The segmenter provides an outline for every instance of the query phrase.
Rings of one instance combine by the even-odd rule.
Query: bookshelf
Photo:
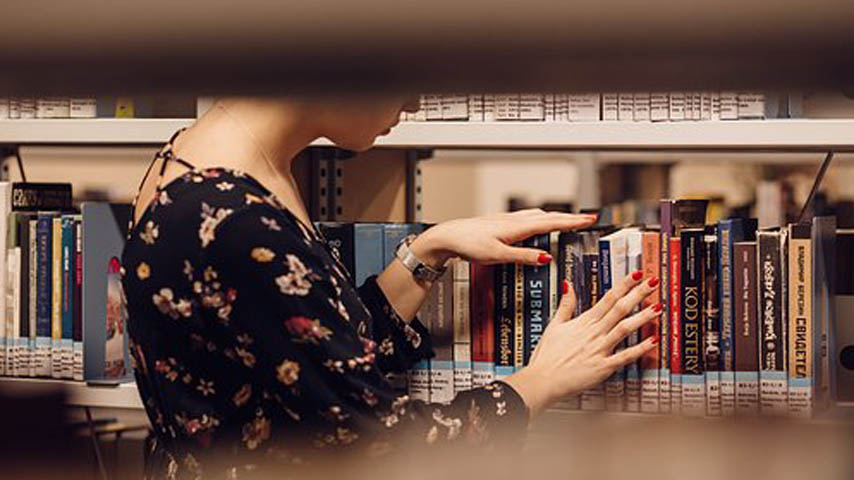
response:
[[[392,133],[378,138],[376,144],[382,148],[464,148],[593,150],[600,151],[618,150],[735,151],[854,151],[854,119],[796,119],[788,120],[677,122],[587,122],[569,123],[523,122],[472,123],[462,122],[404,122],[393,129]],[[190,124],[193,119],[61,119],[53,120],[35,119],[31,120],[0,120],[0,144],[23,145],[155,145],[163,143],[177,130]],[[333,146],[327,139],[320,139],[314,146]]]
[[[83,382],[59,380],[28,378],[16,378],[2,377],[0,381],[0,390],[7,394],[31,395],[64,390],[67,396],[66,402],[68,406],[125,409],[136,409],[140,410],[144,408],[134,382],[128,382],[115,385],[91,385]]]

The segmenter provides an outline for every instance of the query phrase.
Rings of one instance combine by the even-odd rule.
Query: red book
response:
[[[670,293],[670,358],[671,380],[671,412],[676,413],[681,412],[681,375],[682,371],[681,352],[681,321],[680,316],[681,306],[680,301],[681,291],[681,243],[679,237],[671,237],[670,242],[670,256],[669,261],[670,277],[669,281]]]
[[[641,387],[641,412],[658,413],[660,409],[660,380],[659,376],[662,368],[660,350],[655,348],[643,356],[640,361]],[[661,263],[660,233],[656,230],[643,230],[641,244],[642,255],[641,266],[645,278],[660,277]],[[640,333],[641,337],[641,342],[650,337],[656,338],[661,342],[661,317],[654,319],[641,327]],[[662,301],[661,288],[661,282],[658,287],[640,303],[642,308],[647,308]]]
[[[494,352],[494,321],[495,317],[494,282],[495,275],[493,267],[471,263],[470,303],[471,329],[472,386],[476,388],[486,385],[494,380],[494,367],[495,363]]]

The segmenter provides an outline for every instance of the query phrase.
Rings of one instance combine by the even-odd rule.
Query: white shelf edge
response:
[[[462,148],[611,150],[652,149],[672,150],[735,149],[753,150],[820,149],[829,148],[845,151],[854,151],[854,119],[792,119],[786,120],[672,122],[589,122],[567,123],[537,122],[402,122],[389,134],[377,138],[376,146],[390,148]],[[191,124],[193,119],[17,119],[0,121],[0,144],[38,145],[61,144],[162,144],[176,131]],[[331,146],[330,140],[320,139],[312,145]]]
[[[64,391],[67,395],[66,404],[71,406],[101,408],[140,409],[144,408],[135,383],[129,382],[116,385],[90,385],[84,382],[65,380],[30,378],[2,377],[0,381],[0,392],[11,395],[34,395],[57,391]]]

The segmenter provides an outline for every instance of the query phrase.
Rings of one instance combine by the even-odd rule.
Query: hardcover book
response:
[[[669,265],[670,259],[670,241],[673,235],[673,214],[674,202],[670,199],[664,199],[659,202],[660,220],[660,284],[661,300],[664,305],[664,313],[660,319],[660,328],[659,361],[661,365],[659,375],[659,404],[661,413],[669,413],[671,409],[671,380],[670,357],[671,330],[670,326],[671,318],[670,308],[671,304],[671,274]]]
[[[440,96],[442,120],[450,121],[459,120],[468,120],[469,116],[468,105],[468,95],[462,94],[448,94]]]
[[[681,391],[682,389],[680,413],[691,416],[701,416],[706,414],[706,395],[703,359],[702,330],[704,311],[703,297],[704,251],[705,228],[683,228],[680,233],[680,243],[681,253],[679,261],[680,267],[680,331]]]
[[[686,120],[686,97],[685,92],[669,92],[669,121],[681,121]]]
[[[719,267],[719,260],[718,237],[714,227],[707,227],[704,239],[704,260],[703,299],[704,308],[703,315],[704,322],[703,329],[703,349],[706,389],[706,414],[710,416],[722,416],[722,411],[720,366],[721,362],[720,348],[721,326],[720,318]]]
[[[789,414],[794,417],[809,418],[813,415],[815,394],[814,356],[815,334],[821,331],[814,327],[812,304],[813,295],[813,269],[811,237],[811,226],[807,224],[789,224],[788,229],[788,284],[789,288],[788,309],[788,398]]]
[[[599,121],[601,118],[601,96],[597,93],[590,93],[586,94],[572,94],[568,95],[568,120],[571,122],[584,122]]]
[[[788,393],[786,373],[787,347],[786,329],[788,325],[786,313],[787,301],[786,280],[787,252],[785,231],[777,230],[760,230],[757,234],[758,251],[757,260],[759,323],[761,331],[759,376],[760,386],[760,414],[774,416],[785,415],[788,411]]]
[[[523,309],[524,325],[523,364],[527,365],[532,354],[542,336],[550,316],[550,282],[549,278],[550,264],[544,265],[525,265],[523,269],[524,283],[523,291],[524,305]],[[523,242],[524,246],[550,252],[550,241],[548,233],[531,237]]]
[[[634,94],[630,92],[622,92],[618,94],[618,121],[625,121],[629,122],[634,121]]]
[[[681,320],[681,238],[675,234],[670,238],[668,267],[670,276],[669,280],[670,300],[669,310],[670,314],[669,327],[670,335],[669,348],[670,370],[670,402],[671,412],[675,414],[681,414],[682,396],[682,380],[681,339],[682,335]]]
[[[587,288],[586,293],[578,299],[588,308],[598,302],[602,294],[599,261],[599,240],[601,232],[594,229],[580,231],[583,250],[583,255],[582,259]],[[581,393],[581,410],[605,410],[604,385],[598,385]]]
[[[484,122],[484,96],[479,94],[468,94],[468,121],[473,122]]]
[[[854,299],[854,278],[851,274],[851,270],[837,267],[837,259],[843,265],[850,265],[851,254],[854,250],[854,234],[840,230],[837,235],[836,218],[832,216],[813,217],[811,233],[813,264],[813,288],[812,310],[814,339],[813,344],[813,356],[815,392],[814,409],[819,410],[829,408],[831,398],[835,400],[842,398],[838,394],[837,376],[831,374],[839,368],[840,355],[843,343],[835,339],[839,334],[839,323],[836,316],[836,312],[852,312],[850,300]]]
[[[759,413],[759,336],[757,296],[759,292],[757,281],[757,242],[748,240],[733,244],[734,324],[734,363],[736,387],[736,414],[740,416],[747,415],[755,415]],[[751,238],[750,232],[746,232],[746,238]]]
[[[601,104],[602,108],[602,120],[607,121],[617,121],[619,118],[618,97],[618,93],[602,93],[602,100]]]
[[[722,91],[720,94],[720,120],[739,120],[738,101],[738,96],[737,92],[727,91]]]
[[[625,405],[626,411],[633,412],[639,412],[641,405],[641,388],[640,361],[629,363],[625,368]],[[627,235],[627,261],[626,274],[636,271],[643,271],[643,232],[639,230],[632,230]],[[638,344],[640,339],[640,332],[635,330],[626,338],[626,347],[629,348]],[[640,306],[635,308],[634,312],[639,311]]]
[[[72,188],[70,183],[46,183],[24,182],[16,182],[12,184],[12,209],[16,211],[27,211],[31,212],[46,211],[66,211],[72,208]]]
[[[453,333],[454,389],[455,393],[471,390],[472,386],[472,360],[471,351],[472,347],[470,325],[471,325],[470,306],[470,269],[469,262],[458,259],[452,262],[453,280]]]
[[[627,274],[627,237],[630,231],[629,229],[622,229],[600,238],[600,276],[603,295]],[[618,370],[605,381],[605,402],[606,410],[613,411],[625,411],[625,370]],[[618,349],[626,347],[624,341]]]
[[[660,351],[656,349],[643,356],[640,361],[641,383],[641,411],[651,413],[658,413],[660,409],[660,380],[659,375],[661,371]],[[661,263],[661,249],[660,245],[661,235],[659,231],[647,229],[642,232],[642,270],[645,278],[660,277]],[[640,342],[652,337],[656,338],[660,345],[661,339],[661,316],[641,327],[640,336]],[[662,301],[662,287],[661,282],[653,292],[642,301],[641,305],[642,309],[648,308]]]
[[[472,263],[471,268],[470,312],[471,316],[472,368],[472,385],[476,388],[486,385],[493,381],[495,376],[495,338],[496,304],[494,282],[496,267]]]
[[[634,121],[650,121],[650,116],[651,100],[649,92],[638,92],[634,94]]]
[[[650,120],[654,122],[669,121],[669,95],[665,92],[652,92],[650,95]]]
[[[436,316],[430,321],[430,334],[434,349],[435,355],[430,362],[430,402],[435,403],[448,403],[454,399],[454,383],[453,350],[454,344],[453,309],[453,271],[449,269],[432,287],[437,291],[436,302]]]
[[[501,264],[495,267],[495,295],[496,307],[495,353],[496,357],[495,374],[496,381],[507,377],[515,372],[515,284],[515,274],[516,268],[514,264]]]
[[[530,93],[526,93],[519,96],[519,115],[518,119],[524,121],[544,121],[545,117],[544,104],[544,99],[542,94]]]

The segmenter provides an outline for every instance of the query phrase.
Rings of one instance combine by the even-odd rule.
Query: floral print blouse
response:
[[[346,451],[368,456],[388,454],[406,443],[427,445],[457,443],[494,445],[497,441],[521,438],[527,424],[527,409],[515,390],[501,382],[460,394],[448,405],[420,402],[394,390],[385,376],[392,372],[404,372],[417,361],[432,355],[428,333],[417,319],[408,324],[398,317],[372,277],[358,291],[333,250],[319,234],[299,221],[258,181],[233,169],[191,170],[162,189],[131,231],[122,258],[132,356],[138,388],[157,437],[145,465],[148,478],[236,478],[272,463],[278,468],[310,464],[323,453]]]

